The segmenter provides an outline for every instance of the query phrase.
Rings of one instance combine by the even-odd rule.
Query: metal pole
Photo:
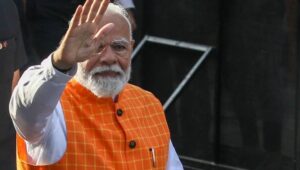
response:
[[[215,162],[203,160],[202,159],[198,159],[191,157],[180,155],[179,158],[183,160],[195,162],[208,165],[216,167],[229,169],[232,170],[248,170],[246,169],[240,168],[226,165],[220,164],[215,163]]]
[[[172,46],[188,49],[192,50],[201,51],[205,51],[210,47],[208,46],[202,45],[191,43],[180,41],[174,40],[158,37],[152,36],[148,36],[148,41],[150,42],[162,44]]]
[[[212,49],[212,47],[207,47],[207,50],[206,48],[205,52],[200,58],[189,72],[177,87],[168,99],[164,104],[163,107],[165,111],[174,100],[181,91],[183,88],[191,78],[196,71],[199,66],[200,66]]]
[[[132,61],[134,59],[136,55],[140,50],[146,42],[148,38],[148,37],[146,34],[144,37],[134,50],[131,56]]]

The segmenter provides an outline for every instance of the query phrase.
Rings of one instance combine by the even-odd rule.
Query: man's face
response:
[[[114,23],[114,27],[110,33],[105,37],[101,46],[99,47],[97,56],[90,58],[90,59],[79,64],[79,67],[77,75],[77,79],[79,79],[79,82],[89,89],[98,96],[105,96],[103,97],[114,96],[119,92],[127,82],[130,76],[131,62],[131,55],[133,43],[129,29],[128,23],[121,15],[109,13],[105,14],[100,24],[100,27],[108,23]]]
[[[127,70],[131,63],[131,54],[132,50],[133,42],[131,38],[131,33],[130,33],[128,24],[124,18],[118,14],[114,14],[110,12],[111,13],[105,13],[101,22],[99,27],[101,27],[108,23],[114,23],[114,27],[110,33],[104,38],[103,42],[98,51],[99,55],[88,60],[82,63],[83,67],[89,72],[89,71],[98,66],[118,64],[124,71]],[[113,73],[105,73],[100,76],[117,76]]]

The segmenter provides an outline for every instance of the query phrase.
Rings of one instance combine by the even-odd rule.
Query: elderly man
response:
[[[166,169],[170,170],[183,169],[179,159],[170,140],[169,130],[161,104],[152,94],[133,85],[127,83],[130,76],[132,46],[134,42],[131,36],[131,27],[125,11],[122,7],[109,3],[109,0],[87,0],[83,7],[79,5],[70,23],[69,28],[57,50],[39,65],[29,68],[22,77],[13,93],[10,104],[10,113],[16,129],[19,135],[17,139],[17,169],[56,169],[62,170],[79,169],[100,169],[131,170]]]

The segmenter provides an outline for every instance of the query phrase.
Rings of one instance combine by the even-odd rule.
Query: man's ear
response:
[[[131,45],[132,49],[133,49],[135,42],[135,40],[133,38],[131,41]]]

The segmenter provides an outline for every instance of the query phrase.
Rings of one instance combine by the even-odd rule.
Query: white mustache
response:
[[[125,74],[125,72],[119,67],[121,66],[114,64],[116,65],[106,66],[100,66],[93,68],[90,72],[91,75],[95,75],[95,74],[104,72],[109,71],[115,72],[117,73],[122,75],[120,76],[124,76]]]

